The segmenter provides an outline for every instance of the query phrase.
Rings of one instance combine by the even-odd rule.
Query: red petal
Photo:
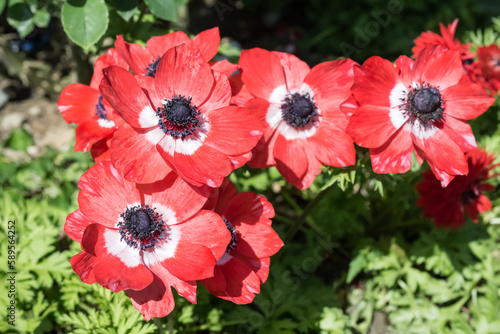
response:
[[[243,83],[241,79],[241,73],[239,73],[234,75],[229,78],[230,83],[232,92],[231,104],[243,107],[249,100],[255,97],[250,93],[248,89]]]
[[[72,123],[81,124],[92,119],[97,120],[96,107],[100,93],[96,90],[88,86],[81,84],[70,84],[63,89],[58,101],[58,108],[67,123]]]
[[[252,114],[248,109],[234,106],[207,111],[206,114],[209,118],[211,126],[205,141],[206,144],[227,155],[238,155],[248,153],[254,148],[261,137],[263,130],[263,126],[259,119]]]
[[[444,131],[437,129],[434,134],[427,138],[418,138],[412,132],[412,138],[414,145],[418,146],[425,154],[429,162],[433,164],[438,169],[452,175],[464,175],[468,174],[468,165],[466,160],[464,157],[463,152],[456,143],[449,138]]]
[[[270,258],[263,258],[259,259],[255,258],[246,258],[245,261],[248,266],[255,272],[260,279],[262,284],[266,282],[267,279],[269,274]]]
[[[480,195],[480,196],[477,200],[477,210],[482,213],[488,211],[492,209],[492,205],[489,199],[484,195]]]
[[[454,142],[460,147],[463,152],[468,151],[473,149],[477,147],[474,135],[471,128],[469,124],[465,121],[458,120],[452,117],[447,117],[445,116],[443,124],[443,129],[449,138]]]
[[[132,303],[137,310],[142,313],[147,322],[153,317],[163,317],[169,314],[173,309],[175,305],[173,295],[170,286],[164,284],[160,278],[154,275],[154,281],[147,287],[140,291],[127,290],[126,293],[130,298]]]
[[[306,173],[308,168],[308,165],[304,148],[307,144],[306,140],[300,139],[287,141],[282,135],[278,135],[274,149],[274,157],[276,161],[276,166],[278,170],[284,178],[298,188],[302,187],[302,179]]]
[[[390,111],[388,107],[368,105],[364,105],[359,107],[355,113],[350,118],[346,130],[352,137],[355,142],[362,147],[375,148],[382,146],[394,135],[398,129],[392,123],[389,113]]]
[[[129,68],[129,66],[125,59],[121,56],[117,50],[111,48],[102,56],[98,57],[94,65],[94,71],[90,86],[97,90],[101,81],[103,77],[102,70],[107,67],[114,65],[127,69]]]
[[[82,175],[78,187],[82,190],[79,194],[78,199],[82,213],[91,220],[110,228],[115,228],[120,216],[129,204],[140,202],[140,195],[134,184],[124,180],[119,172],[112,166],[110,162],[103,162],[95,165]]]
[[[200,281],[205,287],[209,292],[218,297],[223,296],[225,296],[226,282],[226,280],[220,266],[216,265],[214,269],[214,276]]]
[[[266,224],[250,224],[244,223],[238,224],[232,223],[239,232],[237,247],[231,252],[235,252],[251,258],[262,258],[269,257],[277,253],[281,247],[283,247],[283,242],[278,235],[272,228],[272,227]]]
[[[322,63],[314,67],[309,73],[305,79],[304,82],[309,85],[314,92],[314,98],[323,114],[326,114],[332,112],[338,112],[341,103],[347,100],[352,95],[350,90],[354,81],[354,76],[353,67],[356,63],[349,59],[343,59],[341,60],[331,61]]]
[[[229,81],[226,76],[218,72],[213,72],[214,78],[215,80],[213,88],[207,100],[201,105],[199,107],[202,113],[205,113],[215,109],[223,108],[229,105],[231,97],[231,90]]]
[[[460,58],[460,53],[456,50],[449,50],[439,45],[428,45],[420,52],[415,61],[414,70],[414,78],[421,83],[425,82],[434,86],[439,86],[439,90],[444,90],[449,87],[457,84],[463,76],[463,69],[462,62]]]
[[[135,129],[127,124],[123,124],[114,134],[111,144],[111,160],[116,168],[122,172],[127,180],[138,183],[152,183],[163,179],[166,175],[172,171],[171,169],[156,149],[155,143],[149,140],[159,141],[166,135],[158,128],[153,128],[151,131]]]
[[[212,211],[202,210],[191,219],[177,226],[179,228],[184,241],[193,244],[202,245],[210,249],[215,259],[219,259],[224,253],[231,240],[231,235],[224,222],[220,216]]]
[[[252,302],[255,296],[255,294],[260,292],[260,279],[245,262],[233,256],[228,262],[221,266],[221,270],[226,280],[226,284],[225,295],[217,296],[219,297],[233,302],[237,304],[247,304]]]
[[[488,95],[485,90],[478,85],[474,84],[464,77],[458,84],[447,88],[446,90],[442,91],[443,98],[445,102],[445,114],[459,119],[468,120],[476,118],[482,114],[495,102],[495,98]]]
[[[83,251],[73,256],[69,261],[73,270],[76,274],[80,276],[81,280],[85,283],[90,284],[96,283],[94,272],[93,267],[94,269],[95,263],[96,257],[95,257],[84,251]]]
[[[403,82],[405,87],[412,85],[413,75],[414,61],[409,58],[405,56],[401,56],[394,62],[396,63],[396,67],[399,73],[400,80]]]
[[[232,192],[227,192],[233,196],[231,198],[224,194],[228,191],[221,191],[216,209],[216,212],[223,216],[235,226],[239,226],[241,223],[250,224],[263,224],[271,226],[271,222],[270,218],[274,217],[275,212],[272,205],[268,202],[266,198],[257,194],[250,192],[245,192],[237,194]]]
[[[178,223],[183,222],[199,212],[206,202],[212,190],[213,189],[207,186],[195,187],[183,180],[174,173],[170,173],[165,179],[150,185],[151,199],[152,203],[158,203],[167,206],[175,212],[175,216]]]
[[[76,135],[75,151],[85,152],[89,150],[91,146],[100,140],[112,135],[116,128],[112,122],[105,120],[101,120],[113,126],[111,127],[103,127],[95,120],[90,120],[83,123],[77,127],[75,135]]]
[[[183,96],[192,98],[192,104],[198,106],[204,102],[210,93],[214,83],[214,78],[209,65],[205,61],[199,50],[194,48],[188,47],[185,43],[169,50],[165,53],[160,61],[155,77],[155,86],[158,95],[163,98],[169,99],[173,96]]]
[[[212,70],[220,73],[224,75],[228,78],[238,70],[238,65],[230,63],[228,60],[224,59],[223,60],[211,62],[208,64],[210,65]]]
[[[74,241],[80,243],[82,239],[83,234],[87,226],[92,223],[81,211],[80,209],[79,209],[68,215],[64,228],[65,233]]]
[[[226,207],[229,203],[238,193],[236,188],[229,178],[225,178],[223,182],[218,190],[216,201],[216,205],[214,207],[213,211],[217,213],[222,216]]]
[[[132,43],[128,43],[124,41],[123,36],[119,35],[115,42],[115,47],[117,51],[126,61],[136,75],[143,74],[147,73],[146,67],[153,61],[157,59],[157,55],[150,53],[148,49],[142,46]]]
[[[374,173],[404,173],[410,170],[412,165],[411,159],[411,155],[413,151],[413,145],[410,132],[409,134],[404,128],[400,128],[383,146],[376,148],[370,148],[370,154]]]
[[[156,60],[158,56],[162,56],[165,52],[172,48],[182,44],[189,43],[191,42],[190,38],[183,32],[179,31],[180,32],[173,32],[165,35],[159,36],[155,36],[149,39],[146,44],[148,50],[154,58]]]
[[[128,124],[136,128],[146,128],[154,125],[150,122],[144,122],[141,118],[143,112],[147,111],[150,113],[154,113],[150,102],[132,74],[123,68],[116,66],[111,66],[103,70],[104,77],[100,85],[100,90],[105,98],[109,103],[123,118]]]
[[[193,39],[192,44],[195,47],[200,50],[202,54],[206,61],[209,61],[217,54],[220,42],[220,36],[218,27],[214,27],[214,28],[206,30],[200,33]]]
[[[321,121],[315,135],[307,139],[310,148],[314,153],[315,157],[322,163],[330,166],[343,167],[355,164],[355,149],[352,139],[345,131],[348,122],[345,116],[337,110],[332,110]]]
[[[167,287],[172,286],[177,290],[178,294],[184,297],[193,303],[196,303],[196,292],[197,286],[196,281],[185,281],[181,280],[174,276],[165,269],[161,264],[158,263],[149,267],[152,272],[162,280]]]
[[[182,240],[178,244],[175,252],[175,256],[164,260],[161,263],[171,274],[184,281],[192,281],[212,277],[215,264],[215,259],[210,249],[202,245],[185,242]],[[193,233],[192,229],[189,233]],[[186,237],[184,234],[182,238]]]
[[[307,76],[310,71],[310,67],[304,62],[295,56],[287,53],[274,51],[271,53],[275,55],[280,59],[280,63],[284,71],[287,88],[288,91],[295,90],[299,90],[301,87],[305,77]]]
[[[266,50],[258,48],[247,50],[242,50],[239,64],[242,74],[242,80],[252,94],[262,98],[268,100],[273,90],[279,86],[286,84],[283,67],[281,65],[280,59],[274,54]]]
[[[95,261],[94,273],[96,281],[101,285],[105,286],[114,292],[131,289],[132,290],[141,290],[148,286],[153,280],[153,275],[142,262],[138,250],[132,250],[124,241],[120,241],[120,236],[118,230],[110,230],[99,224],[91,224],[86,229],[82,239],[82,248],[90,254],[96,256]],[[111,249],[118,252],[116,255],[112,253]],[[109,238],[110,234],[114,236],[111,241]]]

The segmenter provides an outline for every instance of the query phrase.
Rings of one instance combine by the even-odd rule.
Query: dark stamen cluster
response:
[[[285,120],[288,125],[295,127],[303,127],[313,121],[315,116],[317,116],[317,106],[316,106],[313,98],[311,98],[309,94],[302,95],[298,93],[288,94],[285,98],[281,106],[282,114],[282,119]]]
[[[177,96],[173,96],[171,100],[163,100],[163,107],[159,107],[156,112],[156,114],[159,118],[159,127],[166,133],[177,139],[179,138],[183,139],[193,133],[200,124],[198,117],[200,113],[196,106],[191,105],[192,97],[187,98],[181,95]]]
[[[159,55],[158,58],[155,60],[154,60],[144,68],[148,71],[145,75],[147,76],[154,77],[155,77],[156,72],[161,58]]]
[[[401,99],[402,104],[399,107],[409,119],[410,123],[413,124],[418,119],[422,125],[426,128],[433,124],[442,120],[445,104],[439,91],[439,87],[433,87],[429,84],[423,82],[421,86],[414,87],[410,86],[408,88],[408,92],[403,91],[407,96]]]
[[[231,235],[231,240],[227,246],[226,250],[226,254],[227,253],[231,250],[235,249],[238,242],[237,238],[239,233],[229,221],[224,218],[223,219],[224,221],[228,230],[230,231]]]
[[[462,203],[467,204],[473,201],[478,199],[481,195],[480,187],[479,184],[474,184],[469,187],[469,189],[461,194],[461,199]]]
[[[99,118],[100,119],[108,120],[105,108],[103,103],[103,99],[102,95],[99,95],[98,100],[98,102],[95,106],[96,110],[96,114]]]
[[[121,236],[121,241],[125,241],[130,248],[139,248],[142,250],[153,247],[158,241],[163,239],[166,227],[160,215],[147,205],[143,205],[127,208],[125,212],[120,215],[122,219],[118,224],[119,232]]]

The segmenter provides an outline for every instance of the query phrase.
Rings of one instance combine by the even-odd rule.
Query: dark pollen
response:
[[[228,230],[230,231],[231,235],[231,239],[226,249],[226,253],[229,253],[229,251],[235,249],[237,245],[236,245],[238,242],[238,235],[239,233],[229,221],[224,218],[223,219],[224,221]]]
[[[147,205],[142,205],[126,209],[126,211],[119,216],[123,219],[118,224],[119,231],[121,236],[120,240],[124,240],[130,248],[139,248],[142,250],[153,247],[158,241],[163,239],[165,229],[167,228],[161,218],[162,217]]]
[[[103,103],[103,99],[102,95],[99,95],[98,99],[98,103],[95,106],[96,110],[96,114],[100,120],[101,119],[108,120],[105,108]]]
[[[288,125],[295,127],[303,127],[310,123],[314,118],[317,114],[317,107],[315,104],[314,99],[311,98],[309,94],[302,95],[298,93],[294,93],[286,96],[281,106],[282,113],[282,117]]]
[[[187,98],[181,95],[177,96],[173,96],[171,100],[163,100],[163,107],[159,107],[156,112],[156,113],[159,118],[159,127],[166,133],[177,139],[179,138],[183,139],[196,131],[196,128],[201,124],[197,117],[201,114],[195,105],[194,107],[191,103],[192,98]]]
[[[428,84],[423,83],[422,86],[412,87],[408,87],[409,91],[407,93],[406,97],[401,99],[402,103],[399,107],[409,118],[411,124],[414,124],[417,118],[426,129],[431,125],[442,120],[445,102],[444,102],[440,93],[438,87],[433,87]]]
[[[156,72],[161,58],[162,57],[158,56],[157,60],[153,60],[150,64],[149,63],[145,69],[148,71],[145,75],[147,76],[154,77],[155,77]]]
[[[469,189],[461,194],[461,199],[462,203],[467,204],[476,200],[481,196],[481,193],[479,184],[474,184],[469,187]]]

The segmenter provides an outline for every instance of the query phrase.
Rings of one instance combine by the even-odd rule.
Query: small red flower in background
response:
[[[97,283],[114,292],[125,290],[134,305],[146,319],[166,316],[175,307],[171,287],[175,288],[179,294],[195,304],[196,300],[196,280],[212,277],[216,260],[223,255],[232,237],[220,216],[211,211],[202,209],[211,191],[208,186],[197,188],[188,184],[174,174],[159,182],[147,185],[137,185],[124,179],[118,171],[107,161],[95,165],[83,174],[78,186],[81,190],[78,199],[80,208],[68,216],[64,230],[72,240],[81,243],[83,251],[70,260],[73,269],[86,284]]]
[[[283,242],[272,228],[270,218],[274,217],[274,210],[271,204],[262,196],[249,192],[238,193],[234,185],[227,178],[219,189],[217,203],[214,211],[221,216],[231,234],[231,241],[227,244],[226,253],[217,261],[214,271],[214,277],[200,281],[211,293],[220,298],[228,300],[238,304],[247,304],[253,301],[255,294],[260,293],[260,285],[266,281],[269,273],[270,258],[283,246]]]
[[[471,79],[476,82],[489,91],[491,95],[496,96],[500,88],[500,47],[496,44],[489,45],[491,46],[478,47],[478,60],[470,65]]]
[[[418,206],[423,208],[424,216],[432,219],[436,226],[457,228],[464,224],[466,219],[466,213],[476,222],[479,213],[485,212],[491,209],[491,201],[482,193],[496,189],[493,185],[486,183],[488,179],[499,175],[491,175],[490,173],[497,165],[492,165],[494,157],[483,150],[479,149],[475,149],[465,154],[469,168],[469,174],[455,177],[447,187],[443,188],[440,183],[430,171],[423,172],[423,181],[416,187],[419,193]]]
[[[467,120],[478,117],[494,103],[495,99],[487,95],[483,88],[471,82],[463,71],[459,52],[446,50],[441,45],[424,48],[415,61],[403,56],[396,60],[396,67],[389,61],[376,56],[368,59],[362,66],[354,68],[355,82],[352,91],[359,107],[350,118],[347,130],[358,145],[370,148],[370,152],[373,170],[378,173],[405,173],[411,168],[411,155],[414,149],[420,164],[426,158],[435,176],[446,186],[456,175],[468,174],[468,165],[463,153],[476,147],[475,139]]]
[[[319,173],[322,165],[342,167],[355,164],[355,152],[352,140],[345,132],[347,121],[346,117],[339,109],[340,104],[349,98],[353,79],[352,69],[355,63],[349,59],[326,62],[318,65],[312,69],[304,62],[292,55],[280,52],[272,52],[256,48],[242,51],[240,61],[241,79],[246,88],[241,87],[236,78],[233,82],[234,97],[233,103],[243,104],[249,93],[255,97],[246,103],[245,107],[249,109],[265,123],[266,129],[262,138],[253,153],[249,166],[255,168],[266,168],[275,165],[288,182],[300,189],[307,189]]]
[[[415,45],[412,49],[412,51],[414,58],[425,48],[427,44],[440,45],[445,47],[450,50],[457,50],[460,52],[461,60],[465,62],[470,61],[474,59],[475,55],[474,53],[469,51],[473,43],[463,44],[458,40],[454,39],[454,37],[457,26],[459,20],[455,19],[452,24],[449,24],[447,28],[440,22],[440,29],[441,35],[435,33],[430,31],[424,32],[418,37],[415,40]]]
[[[192,41],[184,32],[174,32],[161,36],[156,36],[149,39],[146,44],[146,47],[136,44],[125,42],[122,35],[118,36],[115,42],[115,48],[126,61],[132,70],[136,75],[144,75],[154,77],[156,73],[160,59],[167,50],[182,44],[186,44],[199,50],[206,61],[209,61],[217,54],[220,41],[219,29],[216,27],[199,33]]]
[[[154,78],[142,75],[134,77],[130,72],[119,67],[113,66],[106,68],[100,88],[103,95],[123,118],[126,123],[117,130],[111,143],[111,160],[114,166],[123,173],[127,180],[139,183],[151,183],[162,179],[172,170],[188,182],[198,186],[206,184],[212,187],[219,187],[225,176],[248,161],[251,157],[250,153],[262,135],[262,125],[258,118],[252,115],[247,109],[229,105],[231,97],[230,85],[226,76],[217,71],[212,70],[199,50],[184,44],[171,49],[161,58]]]
[[[114,65],[126,67],[125,61],[118,55],[114,49],[109,49],[106,54],[98,58],[94,66],[94,73],[91,81],[90,86],[77,83],[68,85],[61,94],[58,103],[58,107],[66,122],[78,124],[76,131],[74,151],[87,152],[90,148],[93,158],[97,161],[101,161],[109,159],[106,142],[110,140],[117,127],[123,122],[120,117],[102,96],[98,90],[99,84],[102,78],[102,69],[107,66]]]

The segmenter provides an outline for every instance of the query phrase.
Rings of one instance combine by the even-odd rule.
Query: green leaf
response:
[[[7,141],[7,147],[17,151],[26,151],[29,146],[32,145],[32,137],[28,132],[23,129],[15,129]]]
[[[23,0],[11,0],[8,5],[7,14],[7,20],[10,25],[16,28],[21,38],[25,37],[33,30],[34,26],[33,18],[33,14],[29,5],[21,1]]]
[[[145,0],[145,2],[148,6],[152,14],[162,19],[175,22],[177,19],[177,8],[175,0]]]
[[[114,7],[115,7],[117,12],[125,21],[129,21],[130,19],[138,9],[138,0],[113,0]]]
[[[346,280],[347,283],[351,283],[351,282],[354,278],[356,276],[366,267],[367,263],[365,258],[364,253],[360,253],[355,259],[350,262],[349,267],[349,268]]]
[[[87,49],[99,40],[103,36],[107,29],[109,21],[107,5],[106,7],[104,0],[69,0],[62,5],[61,18],[64,30],[72,41],[83,48]]]
[[[37,10],[34,15],[33,20],[34,24],[38,27],[43,28],[47,27],[50,21],[51,17],[51,16],[48,11],[41,9],[42,10]]]
[[[4,9],[5,9],[6,1],[7,0],[0,0],[0,15],[2,14]]]

